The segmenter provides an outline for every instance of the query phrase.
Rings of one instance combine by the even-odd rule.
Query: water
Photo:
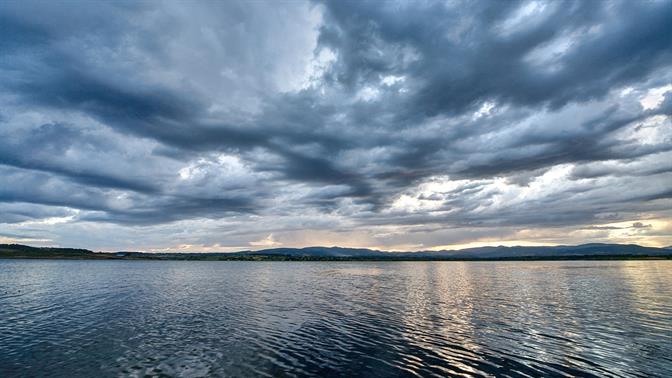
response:
[[[544,262],[203,262],[0,260],[0,377],[27,376],[100,377],[127,376],[415,376],[483,375],[512,376],[672,376],[672,261]]]

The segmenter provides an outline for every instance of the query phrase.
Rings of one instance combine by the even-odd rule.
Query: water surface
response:
[[[492,375],[517,377],[530,376],[672,376],[672,261],[544,262],[205,262],[0,260],[0,377],[24,376],[101,377],[130,376],[407,376]]]

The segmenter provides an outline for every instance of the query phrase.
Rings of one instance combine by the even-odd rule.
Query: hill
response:
[[[672,249],[648,247],[631,244],[606,244],[592,243],[573,246],[510,247],[498,246],[453,250],[406,252],[389,252],[377,250],[358,248],[327,247],[277,248],[254,251],[245,251],[230,253],[158,253],[136,252],[115,252],[111,253],[95,252],[84,249],[46,247],[34,247],[16,244],[0,244],[0,258],[110,259],[195,260],[316,260],[460,260],[556,260],[579,259],[620,259],[643,258],[672,258]]]
[[[107,254],[96,253],[92,251],[83,249],[48,247],[34,247],[17,244],[0,244],[0,258],[108,258]]]

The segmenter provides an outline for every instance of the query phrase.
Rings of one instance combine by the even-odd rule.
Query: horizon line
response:
[[[491,245],[491,244],[475,247],[468,247],[456,249],[426,249],[408,250],[404,251],[400,250],[388,250],[376,248],[362,247],[346,247],[335,245],[328,246],[322,245],[317,245],[301,247],[293,247],[279,246],[257,249],[244,249],[232,251],[177,251],[173,250],[171,251],[134,250],[123,249],[117,250],[94,250],[86,248],[68,247],[54,245],[50,246],[39,246],[17,243],[0,243],[0,246],[5,245],[15,245],[40,249],[47,249],[51,248],[58,249],[77,249],[86,250],[95,253],[136,253],[159,254],[231,254],[247,252],[261,252],[270,250],[285,249],[301,250],[315,248],[333,249],[337,248],[342,249],[349,249],[366,250],[385,253],[406,253],[464,251],[485,248],[536,248],[575,247],[590,245],[608,245],[631,246],[646,248],[665,249],[671,249],[672,245],[660,247],[643,245],[635,243],[616,243],[594,242],[586,242],[588,243],[572,244],[524,245]]]

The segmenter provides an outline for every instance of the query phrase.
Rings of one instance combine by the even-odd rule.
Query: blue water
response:
[[[100,377],[141,376],[411,376],[490,375],[520,377],[531,375],[672,377],[672,261],[542,262],[203,262],[0,260],[0,376]]]

